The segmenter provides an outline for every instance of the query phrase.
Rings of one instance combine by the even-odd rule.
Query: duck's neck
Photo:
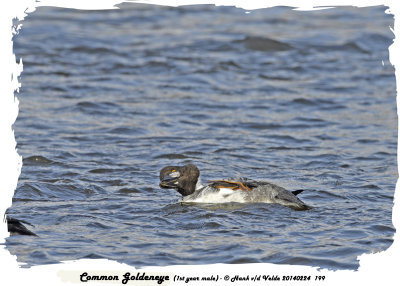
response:
[[[179,188],[176,190],[183,196],[187,196],[192,194],[196,191],[200,189],[204,188],[204,187],[201,183],[199,179],[195,185],[194,182],[192,184],[188,183],[189,184],[184,184]]]

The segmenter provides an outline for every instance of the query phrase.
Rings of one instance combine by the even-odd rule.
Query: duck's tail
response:
[[[299,190],[292,191],[292,193],[296,196],[305,190],[301,189]]]

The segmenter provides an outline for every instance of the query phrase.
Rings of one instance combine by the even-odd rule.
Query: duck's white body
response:
[[[230,203],[228,202],[245,203],[246,201],[245,196],[242,192],[228,188],[222,188],[216,189],[210,186],[206,186],[196,190],[193,194],[186,196],[182,197],[181,202],[200,203]]]
[[[258,185],[250,190],[240,190],[242,189],[235,190],[231,188],[216,188],[212,186],[201,186],[192,194],[182,197],[181,202],[194,203],[232,203],[230,202],[239,203],[275,203],[291,207],[297,209],[307,209],[307,206],[291,192],[279,186],[269,183],[252,181],[252,184],[256,184]]]

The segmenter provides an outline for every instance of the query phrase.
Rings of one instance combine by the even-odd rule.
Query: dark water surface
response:
[[[385,13],[385,7],[343,8],[309,12],[294,11],[283,7],[259,10],[246,14],[244,10],[229,7],[197,6],[174,8],[140,5],[123,5],[121,10],[89,11],[55,8],[40,8],[25,19],[21,33],[14,39],[14,51],[24,64],[19,95],[20,112],[14,127],[19,153],[23,158],[23,168],[9,214],[33,224],[38,237],[14,236],[6,240],[8,250],[29,266],[83,258],[106,258],[135,266],[156,265],[266,262],[270,263],[308,265],[332,269],[358,269],[357,255],[388,249],[395,231],[391,220],[395,184],[398,176],[396,159],[397,137],[396,93],[394,69],[390,64],[388,49],[393,39],[393,16]],[[202,172],[202,181],[239,176],[274,182],[289,189],[306,189],[299,197],[314,208],[308,211],[296,211],[280,205],[264,204],[180,205],[178,192],[158,188],[158,172],[164,165],[196,163]]]

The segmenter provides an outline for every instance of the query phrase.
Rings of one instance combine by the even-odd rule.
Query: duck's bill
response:
[[[175,188],[177,187],[177,183],[178,179],[177,178],[173,178],[169,176],[165,176],[160,182],[160,187],[165,188]]]

